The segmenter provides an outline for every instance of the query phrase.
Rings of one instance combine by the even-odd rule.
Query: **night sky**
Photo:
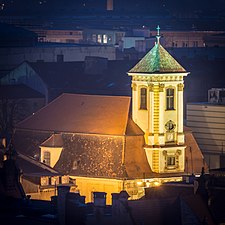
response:
[[[151,13],[161,15],[168,13],[171,14],[182,13],[203,15],[214,16],[218,16],[222,15],[225,16],[225,0],[181,0],[130,0],[122,1],[118,0],[114,0],[114,12],[122,13]],[[67,0],[65,5],[65,1],[59,0],[0,0],[1,8],[1,14],[33,14],[33,13],[45,15],[52,14],[52,13],[69,14],[92,11],[93,12],[101,12],[105,10],[106,6],[106,0]]]

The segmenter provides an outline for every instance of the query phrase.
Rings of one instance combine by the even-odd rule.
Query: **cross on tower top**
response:
[[[159,40],[161,36],[160,35],[160,29],[159,24],[156,29],[157,31],[157,35],[156,36],[157,40],[157,44],[159,44]]]

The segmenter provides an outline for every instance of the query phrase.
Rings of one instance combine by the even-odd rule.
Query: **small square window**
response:
[[[167,166],[175,166],[175,156],[168,156],[167,159]]]

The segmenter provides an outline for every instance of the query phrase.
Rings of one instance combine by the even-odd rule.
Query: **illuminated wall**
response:
[[[41,146],[40,148],[41,150],[41,154],[40,161],[43,162],[48,165],[52,167],[54,167],[58,160],[61,154],[63,148],[61,147],[47,147]],[[49,159],[49,163],[47,163],[45,157],[46,153],[48,153],[50,158]]]

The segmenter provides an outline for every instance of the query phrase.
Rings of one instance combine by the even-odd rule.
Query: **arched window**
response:
[[[43,161],[45,164],[50,166],[50,159],[51,155],[50,157],[50,152],[46,151],[44,153]]]
[[[141,88],[140,91],[140,109],[147,109],[147,88]]]
[[[166,90],[166,109],[169,110],[174,110],[174,90],[173,88],[169,88],[167,89]]]

